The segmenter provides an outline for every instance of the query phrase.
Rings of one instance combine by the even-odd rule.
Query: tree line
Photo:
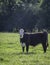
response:
[[[44,29],[45,29],[49,30],[50,28],[50,21],[49,23],[50,19],[50,1],[48,0],[0,0],[0,31],[8,31],[9,32],[16,31],[21,28],[24,28],[26,30],[32,30],[36,28],[41,29],[39,30]]]

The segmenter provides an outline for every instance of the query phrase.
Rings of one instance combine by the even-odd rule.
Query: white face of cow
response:
[[[19,32],[20,34],[20,38],[23,38],[24,33],[24,29],[20,29]],[[25,47],[25,43],[21,43],[21,46],[24,47]]]
[[[23,38],[24,33],[24,29],[20,29],[19,31],[20,35],[20,38]]]

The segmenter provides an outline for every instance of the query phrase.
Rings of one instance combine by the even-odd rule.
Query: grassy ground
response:
[[[46,53],[44,55],[42,45],[39,45],[35,47],[31,47],[30,45],[29,53],[27,54],[26,55],[26,50],[23,54],[22,51],[20,43],[20,39],[19,34],[15,33],[0,33],[0,65],[50,65],[50,46],[48,48]],[[50,34],[48,34],[49,38],[48,36],[49,41],[49,45],[50,43]]]

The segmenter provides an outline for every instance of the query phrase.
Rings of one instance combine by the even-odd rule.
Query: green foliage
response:
[[[1,0],[0,3],[0,14],[3,15],[7,15],[11,14],[12,10],[12,7],[15,5],[16,1],[14,0]]]
[[[12,11],[12,12],[15,5],[18,4],[18,2],[20,2],[19,5],[22,6],[20,5],[21,2],[24,2],[24,4],[27,4],[25,7],[28,7],[29,8],[29,7],[32,8],[32,10],[38,10],[42,4],[43,2],[43,0],[38,0],[38,1],[37,0],[34,1],[34,0],[32,0],[30,1],[30,0],[24,0],[24,1],[23,0],[21,1],[21,0],[2,0],[0,1],[0,14],[3,14],[3,15],[8,15],[8,14],[11,14]],[[32,2],[34,2],[33,4]],[[28,3],[28,2],[30,2]],[[25,1],[26,1],[26,2]],[[34,5],[35,4],[35,5]]]
[[[44,29],[42,28],[49,29],[50,29],[50,1],[48,0],[0,0],[0,31],[12,31],[14,27],[15,28],[19,28],[22,27],[26,29],[31,29],[36,27],[37,25],[37,28]],[[8,28],[9,28],[9,29],[8,30]]]
[[[30,45],[29,53],[27,55],[25,50],[24,54],[23,52],[22,54],[22,49],[20,43],[20,37],[18,33],[0,33],[0,65],[50,65],[50,34],[48,34],[49,47],[48,48],[46,53],[44,54],[43,52],[42,45],[39,45],[35,47],[31,47]]]

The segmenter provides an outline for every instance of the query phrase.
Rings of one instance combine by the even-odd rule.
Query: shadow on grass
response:
[[[4,58],[0,57],[0,62],[4,62],[2,61],[6,62],[9,62],[9,60],[5,60]]]
[[[4,59],[0,57],[0,61],[3,61]]]
[[[31,54],[37,54],[35,52],[31,52],[25,53],[27,52],[22,53],[24,52],[21,52],[17,53],[14,54],[18,55],[31,55],[29,54],[33,55]]]

